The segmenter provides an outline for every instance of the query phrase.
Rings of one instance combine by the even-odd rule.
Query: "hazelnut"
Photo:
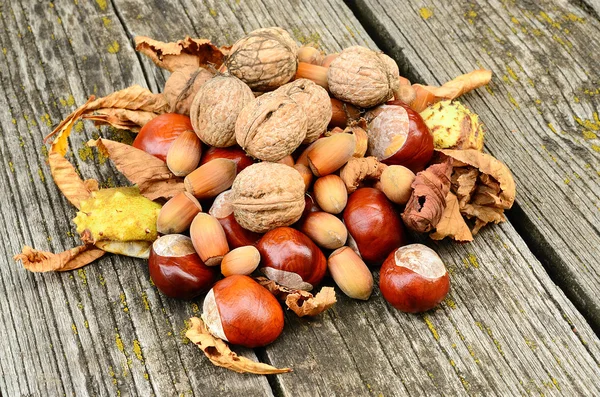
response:
[[[195,216],[203,210],[197,199],[187,192],[180,192],[165,203],[158,214],[157,223],[157,231],[162,234],[166,234],[181,233],[188,229]]]
[[[307,118],[303,108],[288,96],[278,92],[273,92],[262,95],[246,105],[238,116],[235,127],[236,141],[250,156],[265,161],[275,162],[292,153],[305,140],[307,129]]]
[[[253,91],[271,91],[291,80],[295,75],[298,63],[297,56],[298,46],[290,35],[284,29],[277,27],[269,27],[255,30],[237,41],[232,47],[229,56],[224,63],[229,73],[245,82]]]
[[[335,216],[326,212],[312,212],[305,217],[299,229],[314,241],[319,246],[326,249],[336,249],[341,247],[346,243],[347,237],[347,230],[342,221]]]
[[[304,191],[305,185],[302,176],[293,168],[283,164],[263,162],[252,165],[241,172],[234,181],[232,188],[232,202],[236,221],[244,228],[259,233],[264,233],[277,227],[291,225],[299,219],[304,209]]]
[[[408,202],[413,190],[411,186],[415,178],[415,175],[412,171],[405,167],[397,165],[393,165],[385,168],[383,171],[378,182],[380,188],[389,200],[397,204],[404,205]]]
[[[384,298],[397,309],[405,312],[414,313],[423,312],[431,309],[440,303],[449,292],[450,284],[448,273],[441,259],[435,251],[422,244],[412,244],[401,247],[390,253],[380,269],[380,289]]]
[[[321,51],[314,47],[310,45],[306,45],[299,48],[297,53],[297,57],[299,62],[303,62],[315,65],[321,65],[322,61],[323,61],[324,55]]]
[[[346,206],[348,198],[348,194],[346,186],[343,180],[337,175],[331,174],[317,179],[314,184],[314,198],[318,205],[325,211],[332,214],[338,214],[342,212]]]
[[[318,177],[330,174],[338,170],[352,158],[355,151],[356,143],[356,139],[353,134],[340,133],[321,138],[314,142],[307,150],[307,161],[310,168],[314,174]]]
[[[232,250],[224,256],[221,265],[221,273],[226,277],[237,274],[242,275],[250,275],[258,267],[261,258],[259,252],[255,246],[243,246]]]
[[[196,94],[205,82],[211,79],[214,75],[209,71],[200,67],[185,67],[183,68],[174,70],[167,80],[164,87],[163,94],[170,106],[170,111],[176,113],[190,115],[190,108]]]
[[[190,117],[194,130],[200,139],[208,145],[216,147],[228,147],[236,144],[235,131],[235,124],[238,116],[243,107],[255,99],[251,90],[244,82],[233,76],[215,76],[204,84],[197,93],[192,104]]]
[[[337,286],[348,296],[355,299],[367,300],[371,295],[374,283],[372,274],[362,259],[349,247],[341,247],[333,252],[329,257],[328,262],[328,269]]]
[[[352,46],[342,51],[330,64],[327,75],[329,90],[336,98],[360,107],[367,108],[380,104],[392,98],[399,85],[398,66],[392,67],[393,60],[385,55],[361,46]]]
[[[203,305],[203,312],[201,316],[209,331],[212,335],[235,345],[239,345],[249,348],[264,346],[272,342],[281,334],[284,324],[284,317],[282,308],[276,298],[265,288],[249,277],[244,275],[232,275],[216,283],[206,296]]]
[[[230,188],[236,177],[236,165],[234,161],[224,158],[217,158],[204,164],[186,176],[184,180],[184,185],[186,190],[197,198],[202,199],[215,197],[220,193]]]
[[[182,133],[175,139],[167,154],[166,163],[170,171],[177,176],[186,176],[197,168],[201,157],[201,143],[193,130],[187,130]]]
[[[229,248],[224,230],[217,219],[210,215],[205,213],[198,213],[195,217],[190,227],[190,235],[194,248],[204,263],[208,266],[216,266],[220,264],[224,255],[229,252]]]

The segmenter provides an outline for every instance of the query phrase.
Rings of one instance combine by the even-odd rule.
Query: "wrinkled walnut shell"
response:
[[[259,233],[264,233],[277,227],[288,226],[297,221],[302,214],[305,206],[304,191],[304,181],[298,172],[293,168],[283,164],[263,162],[249,166],[240,173],[235,180],[232,187],[232,202],[236,221],[244,228]]]
[[[321,134],[325,132],[332,116],[332,107],[329,95],[325,89],[312,81],[307,79],[298,79],[277,89],[277,91],[285,94],[289,96],[304,109],[308,120],[307,131],[303,144],[308,144],[314,142]]]
[[[303,108],[288,96],[278,92],[272,92],[260,96],[245,106],[239,114],[235,127],[235,133],[237,142],[250,156],[265,161],[275,162],[292,153],[302,142],[305,138],[307,130],[307,118]]]
[[[216,76],[205,83],[198,92],[191,107],[190,119],[195,132],[204,143],[216,147],[228,147],[236,144],[235,133],[235,124],[238,116],[244,106],[254,100],[254,96],[250,88],[240,80],[232,76]]]
[[[190,114],[190,108],[197,92],[202,87],[204,83],[213,77],[212,73],[204,68],[192,67],[183,68],[175,70],[167,80],[165,84],[163,94],[170,106],[170,112],[188,115]]]
[[[329,89],[333,96],[341,100],[363,108],[369,108],[385,102],[393,97],[394,93],[399,87],[399,78],[398,68],[391,58],[361,46],[353,46],[342,51],[339,56],[332,61],[327,74]]]
[[[236,42],[231,49],[230,54],[225,63],[229,73],[237,77],[246,83],[255,91],[271,91],[291,80],[295,75],[298,63],[297,56],[298,46],[289,34],[283,29],[276,27],[255,30]]]

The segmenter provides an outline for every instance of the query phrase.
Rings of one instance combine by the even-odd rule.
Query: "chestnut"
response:
[[[236,163],[236,174],[238,174],[244,169],[254,163],[253,159],[247,155],[245,151],[241,147],[237,146],[225,147],[226,148],[209,147],[206,151],[202,157],[200,164],[201,165],[205,164],[210,161],[214,159],[220,158],[224,158],[232,160]]]
[[[382,295],[393,307],[404,312],[413,313],[423,312],[432,309],[442,301],[449,292],[450,284],[448,273],[441,259],[435,251],[423,244],[411,244],[399,248],[390,254],[381,267],[379,284]]]
[[[287,227],[280,227],[267,232],[259,241],[257,246],[262,259],[260,270],[265,276],[281,285],[291,288],[309,291],[322,281],[327,269],[327,262],[323,253],[311,239],[300,231]]]
[[[205,265],[197,254],[189,237],[179,234],[173,234],[160,237],[152,245],[149,257],[149,273],[153,282],[164,295],[174,298],[185,299],[192,299],[211,288],[217,279],[217,272]]]
[[[168,151],[175,139],[185,131],[189,130],[193,130],[190,118],[184,115],[173,113],[167,113],[158,116],[145,124],[141,129],[132,144],[133,147],[140,149],[164,161],[166,161]]]
[[[245,246],[256,244],[263,235],[243,228],[236,220],[233,213],[233,207],[231,204],[230,199],[232,191],[228,190],[217,196],[209,210],[209,214],[216,218],[219,222],[224,230],[229,247],[233,249]]]
[[[343,214],[343,218],[349,234],[355,242],[360,254],[364,261],[370,264],[380,264],[388,255],[392,251],[405,243],[404,231],[400,218],[383,192],[373,188],[362,188],[357,190],[349,196],[347,204]]]
[[[433,136],[420,115],[401,101],[391,101],[372,110],[367,113],[369,142],[368,154],[374,156],[379,160],[388,165],[401,165],[408,168],[415,173],[424,169],[433,156]]]
[[[204,299],[202,318],[212,335],[236,345],[252,348],[264,346],[272,342],[281,334],[284,324],[284,316],[283,311],[278,301],[270,292],[248,276],[242,275],[233,275],[217,282]]]

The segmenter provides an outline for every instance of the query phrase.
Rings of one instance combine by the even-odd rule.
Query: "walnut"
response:
[[[275,162],[292,153],[302,142],[305,138],[307,130],[307,118],[303,108],[288,96],[278,92],[271,92],[260,96],[245,106],[240,113],[236,122],[235,131],[237,143],[251,156],[262,160]]]
[[[190,114],[190,107],[197,92],[204,83],[213,77],[212,73],[204,68],[192,67],[186,67],[184,68],[175,70],[167,80],[165,84],[163,93],[170,107],[170,112],[178,113],[188,115]]]
[[[244,106],[253,101],[254,96],[251,90],[244,82],[233,76],[216,76],[204,84],[196,95],[191,107],[191,122],[195,132],[204,143],[216,147],[228,147],[236,144],[235,133],[235,124],[238,116]]]
[[[382,54],[360,46],[353,46],[342,51],[339,56],[332,61],[327,74],[328,83],[330,91],[337,99],[365,108],[373,107],[392,98],[395,92],[399,87],[399,79],[398,67],[392,59]]]
[[[307,144],[311,143],[317,139],[321,134],[325,132],[332,116],[332,107],[329,95],[325,89],[312,81],[307,79],[299,79],[282,86],[276,90],[289,96],[304,109],[308,120],[307,131],[306,137],[302,143]]]
[[[291,80],[295,75],[298,63],[296,54],[298,50],[298,46],[289,34],[284,30],[278,27],[273,27],[255,30],[236,42],[231,49],[230,54],[225,63],[229,73],[239,78],[256,91],[271,91]]]
[[[291,225],[299,219],[304,209],[304,183],[300,174],[293,168],[283,164],[263,162],[251,165],[239,173],[232,186],[232,202],[236,221],[244,228],[259,233],[263,233],[278,227]]]

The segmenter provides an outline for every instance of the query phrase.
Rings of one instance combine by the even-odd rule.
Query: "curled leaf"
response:
[[[420,112],[430,105],[445,99],[452,100],[468,92],[488,84],[492,76],[491,70],[479,69],[459,76],[454,79],[447,82],[440,87],[430,86],[426,86],[419,84],[412,84],[413,89],[414,87],[416,98],[410,103],[410,107],[415,111]]]
[[[147,56],[158,66],[172,72],[175,70],[191,66],[196,67],[202,67],[211,66],[217,69],[222,65],[228,53],[228,48],[215,46],[209,40],[203,39],[193,39],[189,37],[179,41],[166,43],[142,36],[135,36],[136,50]]]
[[[454,240],[464,242],[473,240],[473,236],[469,228],[461,214],[457,197],[452,192],[448,192],[446,199],[446,206],[440,220],[436,226],[435,232],[431,233],[430,237],[435,240],[441,240],[446,237],[450,237]]]
[[[153,112],[137,110],[132,110],[116,108],[103,108],[94,111],[94,113],[88,114],[83,114],[82,118],[94,121],[95,125],[101,125],[108,124],[116,128],[130,131],[137,132],[148,122],[159,115]]]
[[[425,233],[430,231],[435,228],[441,218],[446,206],[446,196],[450,188],[450,178],[452,170],[452,166],[449,160],[442,163],[432,165],[417,174],[411,186],[414,189],[402,215],[402,219],[408,228],[417,232]]]
[[[387,166],[384,164],[379,162],[376,157],[371,156],[371,157],[362,158],[352,157],[343,167],[340,172],[340,176],[345,184],[349,194],[357,190],[364,179],[378,179]]]
[[[104,154],[111,159],[119,171],[131,182],[138,185],[141,194],[150,200],[154,200],[161,197],[170,198],[184,190],[183,180],[172,174],[165,162],[141,150],[129,145],[114,141],[100,138],[101,139],[88,141],[88,146],[97,147]]]
[[[125,109],[130,111],[120,113],[118,117],[105,119],[99,118],[95,119],[96,123],[101,123],[105,121],[108,123],[115,121],[115,127],[120,128],[127,119],[134,124],[142,120],[146,120],[147,115],[138,117],[137,112],[161,114],[168,111],[168,104],[162,94],[155,94],[147,89],[137,85],[135,85],[122,90],[118,91],[101,98],[97,99],[93,96],[83,105],[77,109],[66,118],[56,127],[52,133],[45,137],[45,141],[56,135],[53,143],[51,151],[59,153],[64,156],[67,150],[67,140],[76,121],[83,116],[91,114],[97,110],[101,109],[106,114],[121,109]]]
[[[21,261],[25,269],[34,272],[67,271],[80,268],[92,262],[106,253],[102,250],[90,245],[82,245],[60,253],[56,254],[44,251],[36,250],[28,246],[24,247],[21,254],[17,254],[12,258],[16,261]]]
[[[285,302],[286,306],[296,313],[299,317],[308,316],[315,316],[323,312],[328,309],[336,303],[335,290],[330,287],[323,287],[319,293],[315,296],[306,291],[293,289],[282,286],[271,280],[264,277],[257,277],[256,281],[268,290],[278,299]]]
[[[284,373],[293,371],[289,368],[283,368],[279,369],[264,363],[258,363],[244,357],[238,356],[235,352],[231,351],[228,345],[222,340],[211,335],[208,331],[204,323],[200,318],[190,317],[191,326],[186,332],[186,337],[200,348],[214,365],[226,368],[239,373],[250,373],[263,375]]]
[[[49,157],[49,163],[52,177],[56,184],[67,200],[77,208],[79,209],[82,201],[88,199],[95,185],[97,191],[97,181],[93,180],[88,180],[84,181],[80,178],[72,164],[68,160],[58,153],[54,152],[50,152]]]

